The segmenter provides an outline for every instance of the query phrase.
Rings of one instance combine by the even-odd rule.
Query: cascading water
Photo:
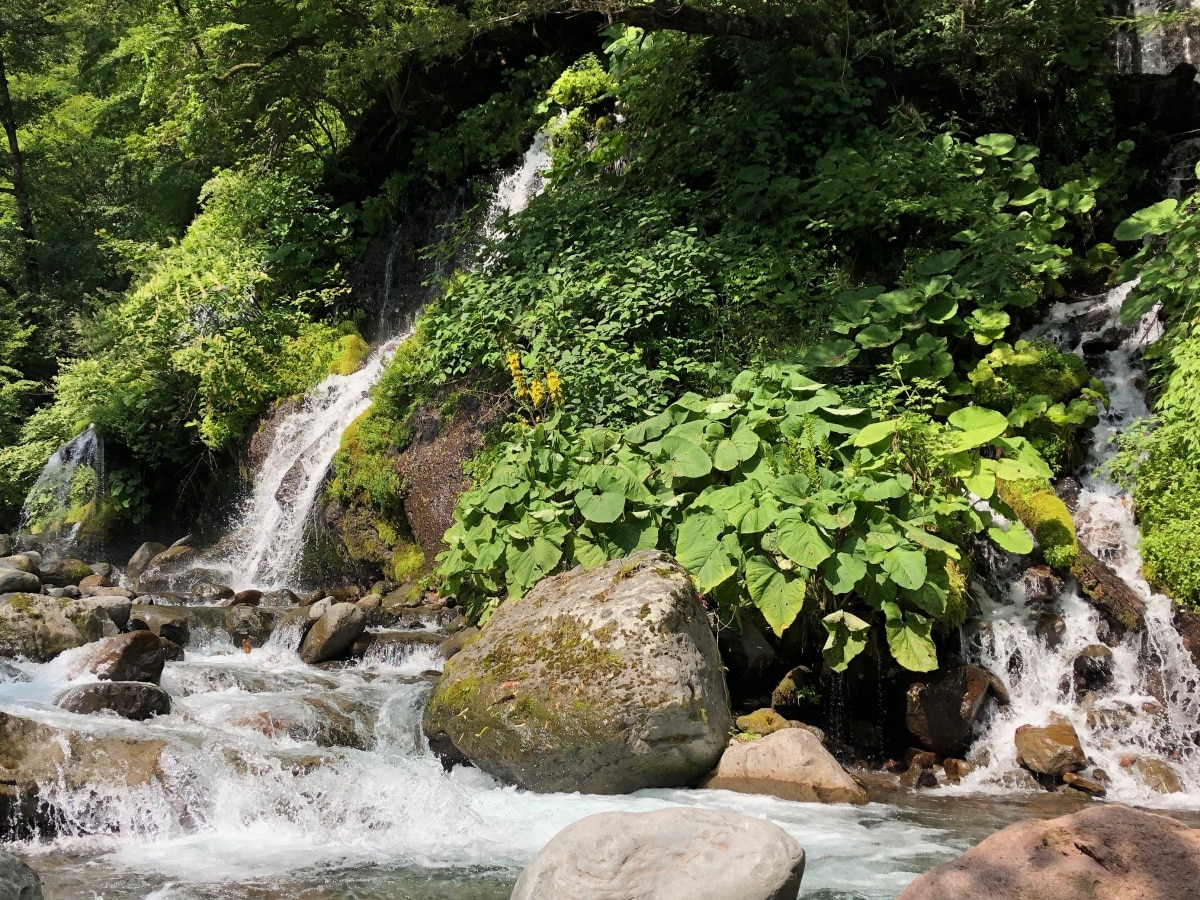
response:
[[[1116,60],[1118,71],[1124,74],[1166,74],[1181,62],[1196,63],[1199,49],[1196,20],[1176,15],[1176,20],[1165,26],[1156,24],[1135,28],[1123,29],[1116,34]],[[1200,3],[1195,0],[1119,0],[1114,5],[1114,11],[1119,18],[1134,21],[1140,19],[1145,22],[1161,14],[1181,14],[1200,10]]]
[[[331,375],[304,397],[297,409],[277,422],[267,455],[254,474],[253,489],[234,517],[234,526],[199,568],[218,574],[234,588],[276,588],[298,583],[298,571],[313,510],[345,429],[370,406],[370,389],[378,382],[398,345],[411,334],[412,320],[408,320],[402,333],[387,340],[358,371],[348,376]],[[485,217],[485,229],[493,239],[503,237],[492,230],[504,216],[519,213],[542,188],[541,174],[549,163],[545,132],[538,132],[517,168],[501,180]],[[390,294],[398,228],[386,260],[383,313],[391,316],[394,307]]]
[[[370,406],[370,388],[378,381],[400,342],[408,335],[401,335],[380,346],[359,370],[347,376],[331,375],[304,396],[297,409],[277,423],[270,449],[255,474],[253,490],[234,517],[237,524],[218,544],[222,558],[205,566],[223,574],[236,590],[250,587],[275,588],[291,583],[302,555],[311,512],[346,427]]]
[[[953,833],[891,806],[829,806],[710,791],[643,791],[631,796],[540,795],[502,786],[475,769],[446,770],[425,747],[419,726],[437,653],[421,650],[325,671],[302,665],[286,641],[244,653],[230,646],[189,647],[185,661],[168,663],[161,682],[174,701],[172,713],[141,724],[109,716],[71,714],[54,706],[51,699],[64,687],[94,679],[72,674],[82,650],[69,651],[48,665],[18,664],[7,676],[0,671],[0,710],[84,736],[95,745],[119,739],[123,764],[90,772],[86,789],[71,786],[69,773],[41,790],[60,832],[18,848],[42,874],[47,896],[62,900],[155,898],[177,900],[279,896],[342,898],[506,898],[519,868],[563,826],[594,812],[692,805],[733,810],[774,820],[800,840],[809,855],[805,892],[826,898],[891,898],[918,872],[946,859],[997,826],[989,814],[974,822],[960,815]],[[126,782],[150,752],[160,775],[143,785]]]
[[[1008,591],[981,598],[985,620],[968,643],[972,660],[999,675],[1012,699],[1010,705],[998,711],[971,753],[981,768],[964,780],[958,791],[1001,789],[1010,784],[1017,765],[1013,734],[1021,724],[1044,725],[1057,716],[1073,725],[1091,764],[1109,778],[1109,798],[1158,806],[1195,806],[1200,788],[1200,757],[1196,743],[1200,720],[1196,692],[1200,677],[1172,622],[1173,601],[1152,591],[1142,577],[1137,532],[1128,496],[1107,476],[1106,465],[1117,449],[1113,439],[1133,422],[1148,415],[1143,394],[1145,379],[1138,362],[1142,349],[1160,333],[1154,312],[1131,329],[1117,328],[1119,307],[1133,285],[1128,283],[1095,300],[1056,305],[1035,335],[1073,351],[1083,344],[1108,348],[1099,356],[1098,371],[1110,395],[1110,407],[1101,417],[1085,467],[1075,515],[1080,542],[1108,564],[1146,601],[1145,629],[1111,645],[1112,682],[1093,692],[1075,684],[1075,660],[1084,648],[1104,646],[1109,627],[1070,581],[1053,603],[1026,605],[1026,587],[1018,571],[1007,571]],[[1061,616],[1061,630],[1044,627]],[[1165,794],[1161,791],[1175,787],[1174,778],[1183,791]]]
[[[19,531],[42,536],[53,536],[68,544],[76,537],[81,522],[72,516],[102,492],[105,475],[103,445],[93,425],[89,425],[86,429],[54,452],[43,468],[23,503],[19,523]]]

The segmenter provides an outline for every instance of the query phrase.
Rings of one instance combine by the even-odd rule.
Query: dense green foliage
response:
[[[1140,282],[1129,292],[1122,310],[1123,317],[1132,323],[1159,305],[1158,316],[1165,324],[1165,334],[1147,351],[1159,389],[1154,407],[1155,420],[1126,436],[1122,468],[1133,476],[1135,508],[1142,534],[1142,550],[1147,580],[1193,607],[1200,606],[1200,330],[1197,302],[1200,290],[1200,193],[1179,200],[1167,199],[1138,212],[1120,224],[1115,235],[1119,240],[1147,241],[1126,265],[1125,275],[1140,274]]]
[[[1112,28],[1097,0],[905,0],[895,3],[694,0],[677,5],[505,0],[484,4],[367,0],[321,3],[136,0],[12,0],[0,14],[0,53],[25,175],[11,146],[0,164],[0,515],[11,520],[38,468],[55,447],[92,422],[116,452],[109,505],[132,518],[220,471],[268,405],[362,362],[368,318],[350,270],[372,239],[436,195],[467,207],[456,242],[429,252],[458,262],[375,391],[373,408],[346,431],[326,494],[396,556],[389,575],[413,570],[397,464],[417,404],[471,390],[508,393],[514,413],[468,468],[472,479],[433,581],[479,616],[549,572],[654,545],[675,553],[726,621],[754,609],[780,634],[794,623],[824,622],[827,663],[841,670],[877,630],[901,666],[924,671],[934,665],[933,628],[958,623],[966,612],[952,572],[978,534],[1024,549],[1024,531],[996,529],[968,498],[998,499],[1006,484],[1070,468],[1076,428],[1093,424],[1101,393],[1077,357],[1018,337],[1046,300],[1109,275],[1116,253],[1104,243],[1139,174],[1112,114],[1103,44]],[[1161,429],[1151,434],[1137,484],[1149,567],[1181,597],[1194,590],[1156,533],[1182,541],[1189,480],[1169,477],[1171,460],[1192,447],[1195,263],[1195,200],[1157,205],[1120,226],[1117,239],[1165,235],[1133,260],[1144,279],[1131,304],[1163,302],[1174,327],[1162,349]],[[510,162],[538,127],[549,136],[547,189],[471,255],[467,233],[480,227],[484,175]],[[1074,544],[1048,532],[1037,536],[1050,563],[1067,565]]]

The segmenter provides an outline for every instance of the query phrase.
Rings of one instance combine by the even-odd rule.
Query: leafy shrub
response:
[[[948,569],[966,535],[984,530],[1008,549],[1026,552],[1033,546],[1023,528],[1002,531],[972,505],[963,488],[992,499],[997,480],[1046,476],[1047,468],[1025,440],[1004,436],[1009,426],[1003,414],[977,407],[959,409],[942,425],[919,415],[873,421],[867,410],[843,407],[837,394],[790,366],[772,366],[760,373],[744,372],[734,380],[731,392],[709,400],[688,393],[660,413],[623,431],[588,429],[573,437],[559,431],[557,417],[526,430],[503,447],[490,477],[460,500],[439,569],[443,591],[458,597],[475,618],[485,618],[502,596],[517,597],[559,567],[592,567],[642,548],[671,550],[724,617],[731,618],[753,604],[780,635],[803,613],[820,617],[828,634],[826,661],[839,672],[865,647],[871,625],[882,628],[893,657],[906,668],[925,672],[937,666],[931,630],[938,619],[962,616],[962,607],[950,608],[951,578]],[[1003,455],[995,459],[979,452],[984,446]]]

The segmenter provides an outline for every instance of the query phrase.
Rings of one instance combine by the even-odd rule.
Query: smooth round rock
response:
[[[331,605],[306,634],[300,648],[300,657],[305,663],[313,664],[332,659],[349,650],[366,628],[366,619],[362,612],[352,603],[336,603]]]
[[[512,894],[512,900],[764,900],[796,900],[806,861],[802,847],[780,827],[768,821],[734,813],[684,807],[641,813],[614,812],[591,815],[565,828],[540,851],[521,874]]]
[[[139,630],[99,641],[89,646],[85,652],[87,656],[80,669],[92,672],[102,681],[159,683],[166,659],[160,638],[148,630]]]

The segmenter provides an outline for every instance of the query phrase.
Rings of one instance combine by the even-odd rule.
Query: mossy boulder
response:
[[[65,614],[63,601],[43,595],[24,593],[14,593],[0,597],[0,657],[23,657],[36,662],[47,662],[66,650],[83,645],[87,641],[77,625]]]
[[[449,659],[425,712],[424,727],[432,747],[449,761],[469,761],[498,778],[531,790],[624,793],[646,787],[683,786],[697,781],[719,760],[732,722],[715,636],[687,573],[666,554],[647,550],[587,572],[573,572],[544,580],[522,599],[501,605],[477,638]]]
[[[1031,479],[1010,482],[997,481],[997,491],[1001,499],[1011,507],[1021,521],[1032,533],[1042,551],[1045,560],[1052,568],[1062,571],[1069,570],[1078,558],[1079,546],[1073,519],[1067,505],[1056,495],[1049,481]]]

